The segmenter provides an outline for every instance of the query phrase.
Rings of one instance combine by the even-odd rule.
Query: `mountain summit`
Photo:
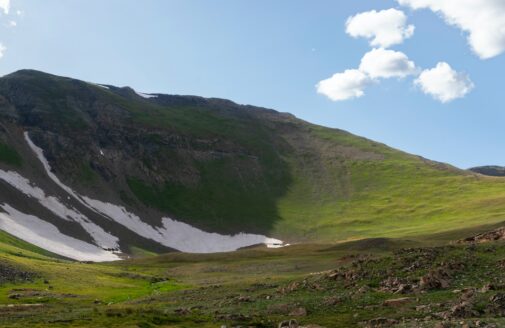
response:
[[[213,98],[140,93],[130,88],[90,83],[31,70],[23,70],[0,78],[0,194],[1,200],[0,229],[31,243],[63,256],[84,260],[112,260],[139,252],[162,252],[173,250],[188,252],[221,252],[257,244],[279,247],[284,243],[317,242],[334,242],[372,237],[403,237],[447,231],[502,221],[505,213],[505,185],[502,179],[485,177],[405,153],[341,130],[327,128],[308,123],[288,114]]]

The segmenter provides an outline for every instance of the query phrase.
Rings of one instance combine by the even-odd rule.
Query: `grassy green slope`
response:
[[[180,217],[200,217],[205,221],[212,212],[219,212],[219,225],[238,219],[238,223],[248,220],[275,222],[271,233],[287,240],[329,242],[375,237],[409,237],[496,223],[505,220],[505,180],[474,175],[443,164],[429,161],[350,134],[344,131],[317,126],[295,119],[287,121],[294,126],[295,134],[305,134],[311,149],[305,152],[297,150],[298,143],[290,143],[286,148],[276,149],[269,141],[277,137],[284,142],[288,137],[279,131],[283,123],[268,129],[259,118],[253,130],[246,128],[247,120],[238,122],[234,119],[220,117],[218,113],[180,107],[179,111],[171,109],[156,117],[156,125],[172,124],[188,133],[199,135],[215,135],[246,144],[260,154],[265,166],[272,169],[270,176],[266,176],[269,185],[280,187],[272,193],[260,188],[247,188],[248,196],[243,198],[241,181],[227,174],[231,168],[226,162],[205,163],[200,170],[205,179],[201,188],[190,189],[168,185],[158,189],[130,180],[130,187],[143,203],[176,213]],[[379,155],[378,159],[354,154],[344,155],[338,152],[360,152]],[[261,207],[266,203],[265,198],[275,200],[275,210]],[[139,113],[137,119],[143,123],[154,124]],[[209,209],[200,205],[207,204]]]
[[[227,233],[243,231],[269,234],[293,242],[334,242],[372,237],[412,237],[497,223],[505,220],[505,179],[485,177],[419,158],[343,131],[314,125],[287,115],[268,110],[236,105],[228,101],[193,97],[162,96],[152,99],[139,98],[130,88],[104,88],[87,83],[31,71],[22,71],[0,79],[0,92],[6,95],[12,106],[2,107],[1,114],[18,117],[19,124],[49,135],[46,140],[49,144],[51,135],[63,135],[69,146],[62,150],[57,142],[49,150],[55,171],[72,185],[107,185],[132,206],[142,204],[206,230]],[[110,164],[99,155],[81,154],[101,146],[114,148],[130,161],[125,169],[118,163]],[[103,182],[96,167],[106,167],[118,180]],[[131,139],[131,143],[106,145],[110,131],[116,132],[120,141]],[[0,159],[15,164],[19,161],[10,150],[0,151]],[[97,141],[99,132],[105,134]]]
[[[205,163],[200,170],[205,179],[200,189],[179,188],[168,185],[161,189],[151,188],[130,180],[130,186],[140,200],[152,206],[174,212],[181,217],[201,217],[208,220],[209,213],[219,212],[219,225],[235,220],[275,221],[271,234],[290,240],[301,241],[333,242],[374,237],[410,237],[497,223],[505,220],[505,180],[475,175],[441,163],[432,162],[343,131],[313,125],[297,119],[287,118],[271,126],[271,117],[260,115],[240,119],[223,116],[219,112],[185,107],[171,110],[155,109],[161,112],[156,115],[134,110],[139,123],[157,126],[168,124],[172,127],[197,136],[218,136],[244,144],[255,153],[259,153],[264,166],[272,170],[265,177],[269,186],[278,186],[277,190],[249,187],[244,198],[242,181],[228,174],[233,165],[225,162]],[[282,131],[287,124],[292,129],[288,134],[305,135],[310,150],[299,150],[300,144],[287,140],[291,137]],[[275,210],[261,207],[268,202],[264,199],[275,200]],[[274,146],[270,140],[280,139],[284,147]],[[380,155],[376,157],[362,156],[354,152]],[[200,204],[208,204],[211,208],[203,208]]]
[[[309,240],[323,240],[328,242],[373,237],[410,237],[500,222],[505,219],[505,179],[493,178],[468,174],[445,165],[431,162],[378,145],[371,142],[324,128],[315,127],[314,131],[318,136],[339,144],[343,144],[363,149],[372,149],[384,155],[384,160],[376,161],[350,160],[341,165],[336,167],[331,159],[323,160],[325,175],[318,180],[307,174],[308,170],[292,160],[296,178],[286,196],[279,201],[279,211],[284,220],[280,221],[276,227],[276,231],[287,236],[296,235]],[[344,178],[348,182],[345,184],[346,194],[342,195],[342,190],[331,192],[331,181],[337,183]]]

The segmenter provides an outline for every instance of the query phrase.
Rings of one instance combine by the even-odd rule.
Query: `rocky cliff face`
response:
[[[140,208],[151,217],[159,217],[160,211],[182,218],[189,210],[192,221],[202,228],[214,229],[229,233],[245,230],[264,232],[271,228],[271,221],[276,214],[272,200],[282,195],[289,180],[289,174],[281,154],[289,149],[289,145],[273,135],[278,124],[289,128],[291,117],[264,110],[240,106],[224,100],[160,95],[148,99],[128,88],[103,87],[32,71],[21,71],[0,80],[0,92],[4,98],[0,113],[5,124],[28,131],[35,144],[42,148],[55,173],[77,190],[105,197],[107,201],[124,202],[130,206]],[[276,118],[267,124],[259,117],[270,115]],[[222,209],[208,203],[223,203]],[[215,223],[215,220],[226,220],[228,224]],[[245,207],[249,208],[249,213],[241,210]],[[270,217],[262,222],[260,217]]]

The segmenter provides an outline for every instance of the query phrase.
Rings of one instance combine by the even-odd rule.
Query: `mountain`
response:
[[[23,70],[0,78],[0,229],[25,241],[65,257],[95,261],[116,260],[124,256],[166,252],[174,250],[189,252],[221,252],[263,243],[275,248],[286,243],[331,243],[375,237],[418,238],[465,228],[471,229],[503,221],[505,217],[505,183],[502,179],[483,176],[402,152],[344,131],[311,124],[289,114],[214,98],[140,93],[130,88],[96,84],[30,70]]]
[[[481,174],[489,176],[505,176],[505,167],[497,166],[482,166],[480,167],[474,167],[469,169],[470,171]]]

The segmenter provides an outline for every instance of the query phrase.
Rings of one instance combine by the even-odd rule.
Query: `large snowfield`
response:
[[[47,195],[40,187],[36,186],[27,179],[16,172],[0,170],[0,179],[4,181],[27,196],[35,199],[43,206],[60,219],[75,222],[81,225],[94,241],[94,245],[61,233],[56,226],[35,216],[21,212],[8,204],[0,204],[5,213],[0,213],[0,229],[28,242],[55,253],[66,257],[84,261],[111,261],[120,259],[114,250],[119,250],[119,239],[110,232],[106,231],[90,219],[73,207],[64,204],[64,200],[52,195]],[[203,231],[188,224],[174,220],[168,217],[161,218],[161,226],[154,226],[145,222],[137,215],[129,211],[124,207],[81,195],[65,184],[53,173],[42,149],[33,143],[26,131],[25,140],[42,164],[49,178],[66,193],[84,206],[106,218],[114,221],[141,236],[155,241],[163,245],[179,251],[191,253],[206,253],[234,251],[240,248],[263,243],[269,247],[277,247],[284,243],[280,240],[256,234],[241,233],[234,235],[225,235]]]

